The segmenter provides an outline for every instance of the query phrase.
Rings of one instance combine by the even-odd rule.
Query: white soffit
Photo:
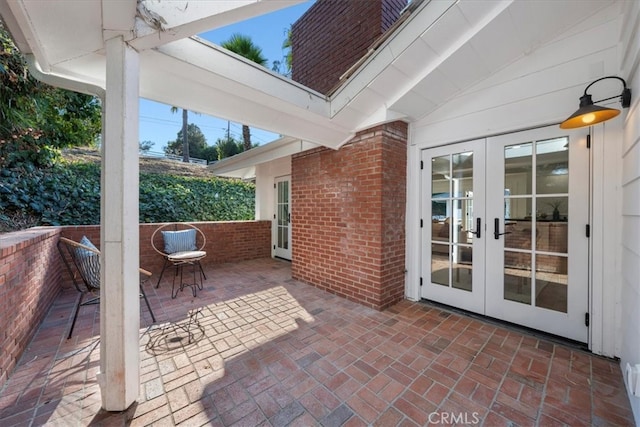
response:
[[[160,29],[135,16],[131,0],[125,3],[109,0],[62,0],[44,2],[40,0],[0,1],[0,10],[23,52],[34,54],[44,72],[104,87],[104,39],[120,34],[140,51],[142,97],[247,124],[336,149],[350,139],[356,130],[391,120],[419,120],[432,113],[460,94],[562,33],[567,31],[615,0],[515,1],[436,0],[417,3],[411,13],[354,72],[330,99],[201,40],[184,37],[301,2],[297,0],[228,0],[224,1],[146,0],[142,3],[153,16],[161,17]]]
[[[264,145],[222,160],[208,167],[215,175],[246,179],[255,178],[255,166],[259,164],[267,162],[311,149],[319,147],[319,145],[289,137],[284,137]]]
[[[217,0],[213,1],[173,0],[144,0],[143,4],[154,15],[162,18],[162,30],[151,28],[138,20],[136,26],[136,38],[129,43],[139,50],[148,49],[208,31],[280,9],[301,3],[308,0]]]
[[[507,0],[490,2],[473,0],[447,1],[429,1],[419,5],[408,18],[350,77],[331,99],[331,115],[338,119],[342,110],[348,107],[360,111],[369,111],[367,90],[373,91],[391,111],[387,116],[418,120],[425,117],[464,91],[563,33],[614,2],[614,0],[595,0],[587,2],[573,0],[557,1],[519,1]]]
[[[328,101],[323,97],[302,86],[220,48],[204,44],[197,40],[187,39],[150,51],[146,51],[141,57],[140,96],[199,112],[307,140],[333,148],[337,147],[353,135],[348,128],[341,127],[327,117]]]
[[[29,0],[15,1],[2,1],[0,5],[0,11],[7,22],[18,46],[23,53],[33,53],[43,70],[48,72],[53,65],[71,58],[90,54],[103,48],[101,9],[101,0],[74,1],[70,0],[50,1]],[[12,22],[20,28],[11,27]]]
[[[140,96],[149,99],[185,108],[336,148],[351,138],[353,134],[348,123],[344,126],[329,118],[329,100],[324,96],[197,37],[190,38],[186,36],[296,4],[302,0],[246,0],[212,1],[146,0],[137,5],[145,6],[146,21],[140,18],[141,11],[130,5],[136,5],[136,0],[124,2],[109,0],[62,0],[57,1],[17,0],[9,2],[0,2],[0,11],[24,54],[32,53],[44,73],[105,88],[105,72],[104,38],[120,35],[140,52]],[[163,29],[153,27],[154,18]]]

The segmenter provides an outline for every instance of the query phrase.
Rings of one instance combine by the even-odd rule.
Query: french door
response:
[[[485,143],[483,139],[423,151],[423,176],[427,193],[423,199],[423,243],[422,248],[423,252],[422,297],[478,313],[483,313],[485,304],[485,251],[484,247],[485,235]]]
[[[589,216],[588,191],[589,169],[585,130],[562,131],[555,127],[545,128],[423,150],[423,184],[422,281],[421,294],[424,298],[586,343],[589,335],[584,319],[588,309],[588,242],[586,232]]]
[[[290,207],[291,193],[290,176],[276,178],[274,183],[275,195],[275,208],[273,232],[273,238],[274,256],[285,259],[290,260],[292,256],[291,249],[291,222]]]

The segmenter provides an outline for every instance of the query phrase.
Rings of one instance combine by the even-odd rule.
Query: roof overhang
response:
[[[416,1],[410,15],[370,51],[331,96],[331,116],[339,123],[347,125],[349,119],[357,112],[364,119],[359,122],[359,130],[387,121],[395,120],[418,121],[428,116],[458,95],[510,64],[534,51],[564,33],[570,33],[573,28],[613,4],[616,0],[595,0],[587,2],[576,0],[548,1],[524,1],[506,0],[486,2],[467,0]]]
[[[505,0],[492,2],[462,1],[455,0],[421,1],[414,0],[411,6],[395,28],[374,44],[366,56],[347,73],[343,81],[330,96],[329,116],[333,122],[354,132],[395,120],[414,122],[429,116],[471,87],[486,79],[497,71],[516,61],[614,3],[614,0],[594,0],[587,3],[573,0],[534,2]],[[237,155],[241,158],[249,156],[250,151]]]
[[[470,0],[414,0],[403,18],[391,31],[373,45],[370,51],[348,74],[334,93],[327,97],[194,36],[201,32],[295,4],[301,0],[240,0],[225,2],[191,2],[180,0],[146,0],[141,3],[146,9],[136,8],[136,2],[97,0],[43,2],[39,0],[12,0],[0,2],[0,11],[21,50],[33,54],[43,73],[101,88],[105,87],[104,40],[119,35],[140,52],[140,95],[146,98],[268,130],[313,144],[338,149],[357,132],[382,123],[398,120],[413,122],[429,117],[465,91],[596,14],[617,0],[505,1],[481,2]],[[240,154],[239,162],[246,158],[263,161],[249,152]]]
[[[283,137],[269,143],[231,157],[223,159],[207,167],[216,175],[244,179],[251,179],[255,177],[255,166],[261,164],[302,152],[310,149],[319,147],[320,145],[290,137]]]
[[[37,0],[11,0],[0,2],[0,14],[22,52],[33,57],[41,73],[59,81],[68,80],[84,86],[91,85],[104,90],[106,72],[105,41],[114,37],[121,37],[140,54],[140,96],[152,100],[302,139],[336,149],[352,137],[353,131],[331,119],[329,98],[195,36],[199,33],[299,3],[305,0],[247,0],[196,2],[177,0],[146,0],[136,5],[136,1],[86,0],[79,2],[71,0],[44,2]]]

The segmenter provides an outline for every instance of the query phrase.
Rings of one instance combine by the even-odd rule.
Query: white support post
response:
[[[139,325],[140,321],[139,288],[139,261],[138,114],[139,92],[139,62],[138,53],[124,42],[120,36],[106,41],[106,93],[103,111],[102,167],[101,184],[101,254],[100,351],[100,373],[97,378],[101,388],[102,408],[108,411],[121,411],[127,409],[139,397]]]

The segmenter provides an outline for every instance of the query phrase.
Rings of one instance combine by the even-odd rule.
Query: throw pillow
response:
[[[100,265],[99,254],[83,248],[78,247],[75,250],[77,265],[81,275],[90,290],[93,288],[98,289],[100,286]],[[90,248],[97,250],[97,249],[89,239],[85,236],[83,236],[79,243]]]
[[[190,251],[196,250],[196,229],[188,229],[190,230],[172,231],[162,231],[165,247],[165,253],[172,254],[177,252]]]

